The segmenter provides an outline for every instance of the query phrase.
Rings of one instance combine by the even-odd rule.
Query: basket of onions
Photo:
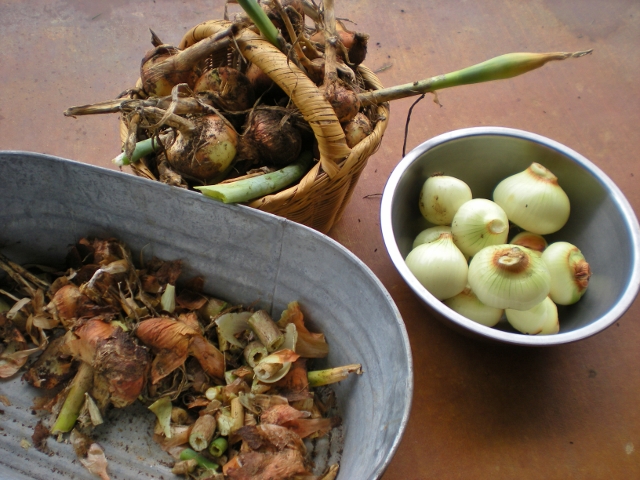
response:
[[[367,160],[378,149],[389,120],[389,101],[453,86],[513,77],[539,67],[549,61],[579,56],[589,52],[537,54],[519,53],[504,55],[452,73],[385,89],[375,74],[364,65],[368,34],[350,31],[335,17],[333,0],[324,0],[320,6],[309,0],[272,0],[262,5],[253,0],[238,0],[243,12],[222,19],[205,21],[186,32],[178,46],[167,45],[152,31],[152,49],[142,58],[139,82],[115,100],[70,108],[64,114],[70,116],[100,113],[120,113],[122,153],[113,160],[118,166],[129,165],[135,175],[198,191],[224,203],[240,203],[302,223],[326,234],[345,208]]]

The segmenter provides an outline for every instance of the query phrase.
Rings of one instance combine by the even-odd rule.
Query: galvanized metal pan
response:
[[[115,171],[45,155],[14,151],[0,153],[0,250],[17,263],[61,264],[69,246],[84,236],[116,237],[128,244],[136,256],[184,260],[183,278],[203,275],[207,292],[231,302],[256,305],[278,316],[290,301],[298,299],[309,321],[310,329],[324,332],[331,349],[326,365],[363,363],[364,373],[334,386],[343,423],[340,435],[334,435],[328,445],[316,444],[314,455],[319,467],[340,459],[340,479],[379,479],[399,445],[408,420],[413,390],[412,357],[404,323],[390,295],[369,269],[349,251],[325,235],[285,219],[242,206],[220,204],[197,193]],[[17,377],[0,383],[0,478],[25,479],[45,479],[94,478],[77,460],[70,444],[48,440],[49,455],[27,446],[39,417],[31,407],[38,392]],[[97,436],[108,457],[110,478],[174,478],[170,471],[171,460],[151,439],[153,415],[141,406],[111,412]]]

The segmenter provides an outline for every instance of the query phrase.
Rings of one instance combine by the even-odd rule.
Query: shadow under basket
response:
[[[369,158],[379,147],[389,121],[389,105],[383,104],[370,106],[371,117],[375,120],[372,132],[351,149],[347,145],[343,129],[333,109],[318,86],[279,50],[254,32],[246,29],[236,37],[236,43],[245,59],[261,68],[285,93],[295,105],[311,128],[318,144],[320,158],[298,183],[276,193],[257,198],[246,204],[251,207],[274,214],[305,225],[326,234],[341,216],[350,199],[356,184]],[[197,25],[184,35],[179,47],[183,49],[217,33],[227,25],[225,21],[214,20]],[[358,65],[356,74],[366,90],[377,90],[383,88],[377,76],[366,66]],[[134,174],[157,180],[143,161],[130,165]],[[120,119],[120,135],[123,145],[129,133],[126,123]]]

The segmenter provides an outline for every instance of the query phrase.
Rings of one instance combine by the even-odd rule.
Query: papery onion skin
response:
[[[534,162],[525,170],[504,179],[495,188],[493,194],[493,200],[503,208],[507,214],[509,220],[523,229],[541,235],[551,234],[561,229],[567,222],[570,212],[570,202],[567,195],[558,183],[557,177],[541,164]]]
[[[450,233],[443,233],[438,239],[430,243],[420,245],[411,251],[405,260],[409,269],[423,286],[433,295],[440,300],[452,297],[461,292],[466,286],[467,282],[468,266],[467,261],[460,250],[454,244]]]
[[[526,231],[522,231],[516,235],[511,239],[509,243],[511,244],[523,246],[535,251],[542,253],[548,245],[547,241],[541,235]]]
[[[512,327],[522,333],[532,335],[542,335],[557,334],[559,331],[559,321],[557,307],[550,297],[546,297],[543,301],[528,310],[520,310],[506,309],[505,313],[507,320]]]
[[[550,297],[556,304],[563,305],[570,305],[575,303],[582,298],[586,291],[592,274],[590,267],[581,251],[574,245],[568,242],[554,242],[548,246],[546,250],[542,253],[542,258],[550,272],[551,276],[551,284]]]
[[[440,226],[430,227],[425,229],[418,234],[414,240],[413,247],[411,248],[415,248],[419,245],[425,243],[429,243],[439,238],[441,233],[451,233],[451,227],[444,225],[438,225]]]
[[[251,107],[255,100],[255,96],[252,85],[246,75],[236,69],[229,67],[220,67],[206,71],[199,77],[194,86],[194,93],[213,102],[217,106],[221,107],[226,111],[232,112],[245,110]]]
[[[486,247],[476,254],[470,261],[468,280],[469,284],[482,303],[497,308],[524,310],[532,308],[543,300],[549,293],[551,282],[551,276],[548,269],[540,256],[525,247],[514,245],[506,244]]]
[[[172,167],[179,172],[193,178],[206,181],[222,173],[230,166],[236,155],[237,143],[237,133],[216,115],[209,115],[204,117],[198,117],[195,121],[198,130],[193,134],[184,134],[180,132],[174,142],[167,149],[166,153],[167,159]]]
[[[453,310],[467,318],[485,326],[492,327],[498,324],[505,310],[488,306],[482,303],[471,289],[470,287],[466,287],[462,292],[452,298],[446,299],[443,303]]]
[[[419,197],[419,207],[422,214],[426,220],[436,225],[451,225],[453,219],[455,214],[461,205],[472,199],[472,193],[470,188],[465,182],[454,177],[443,175],[433,175],[426,180],[423,185]]]
[[[345,133],[345,138],[350,149],[354,147],[368,136],[370,135],[373,129],[370,121],[367,116],[360,112],[359,111],[352,120],[343,125],[343,129]]]
[[[506,244],[509,231],[509,221],[505,212],[498,204],[487,199],[477,198],[464,203],[454,215],[451,227],[454,242],[464,255],[471,257],[483,248],[492,245]]]
[[[245,130],[240,143],[240,150],[243,157],[257,162],[261,161],[270,165],[280,168],[291,164],[299,158],[302,148],[302,136],[300,130],[294,126],[286,111],[263,108],[253,110],[246,121]]]
[[[191,87],[193,87],[198,77],[196,72],[191,68],[175,68],[171,73],[167,73],[164,69],[156,67],[160,64],[179,53],[179,49],[173,46],[162,44],[148,51],[143,58],[141,62],[140,75],[144,91],[150,96],[159,97],[170,95],[174,86],[181,83],[186,83]]]
[[[340,82],[333,82],[324,87],[324,95],[333,108],[340,123],[345,123],[350,121],[356,116],[360,109],[361,105],[360,101],[356,93],[344,83]]]

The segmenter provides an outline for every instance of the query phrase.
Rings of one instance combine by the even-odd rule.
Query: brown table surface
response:
[[[440,324],[403,283],[384,249],[379,226],[379,196],[391,171],[401,157],[407,112],[415,99],[393,101],[390,122],[380,150],[370,159],[345,214],[329,234],[363,260],[381,280],[397,304],[407,327],[413,352],[415,379],[412,411],[406,433],[383,479],[640,479],[640,303],[636,302],[616,324],[594,337],[573,344],[547,349],[508,348],[470,340]],[[576,51],[594,48],[592,56],[548,64],[544,68],[515,79],[442,91],[438,96],[440,107],[429,96],[415,107],[407,139],[407,151],[437,134],[464,127],[492,125],[523,129],[552,138],[578,151],[600,167],[621,189],[637,212],[640,206],[638,153],[640,149],[640,3],[636,0],[429,0],[336,0],[337,15],[357,22],[356,29],[371,34],[367,63],[388,87],[444,73],[508,52]],[[177,44],[185,31],[203,20],[222,17],[224,1],[114,0],[3,0],[0,4],[0,148],[41,152],[114,169],[109,160],[120,151],[116,116],[109,115],[70,119],[61,114],[66,107],[110,99],[135,83],[142,54],[150,47],[150,27],[166,42]]]

